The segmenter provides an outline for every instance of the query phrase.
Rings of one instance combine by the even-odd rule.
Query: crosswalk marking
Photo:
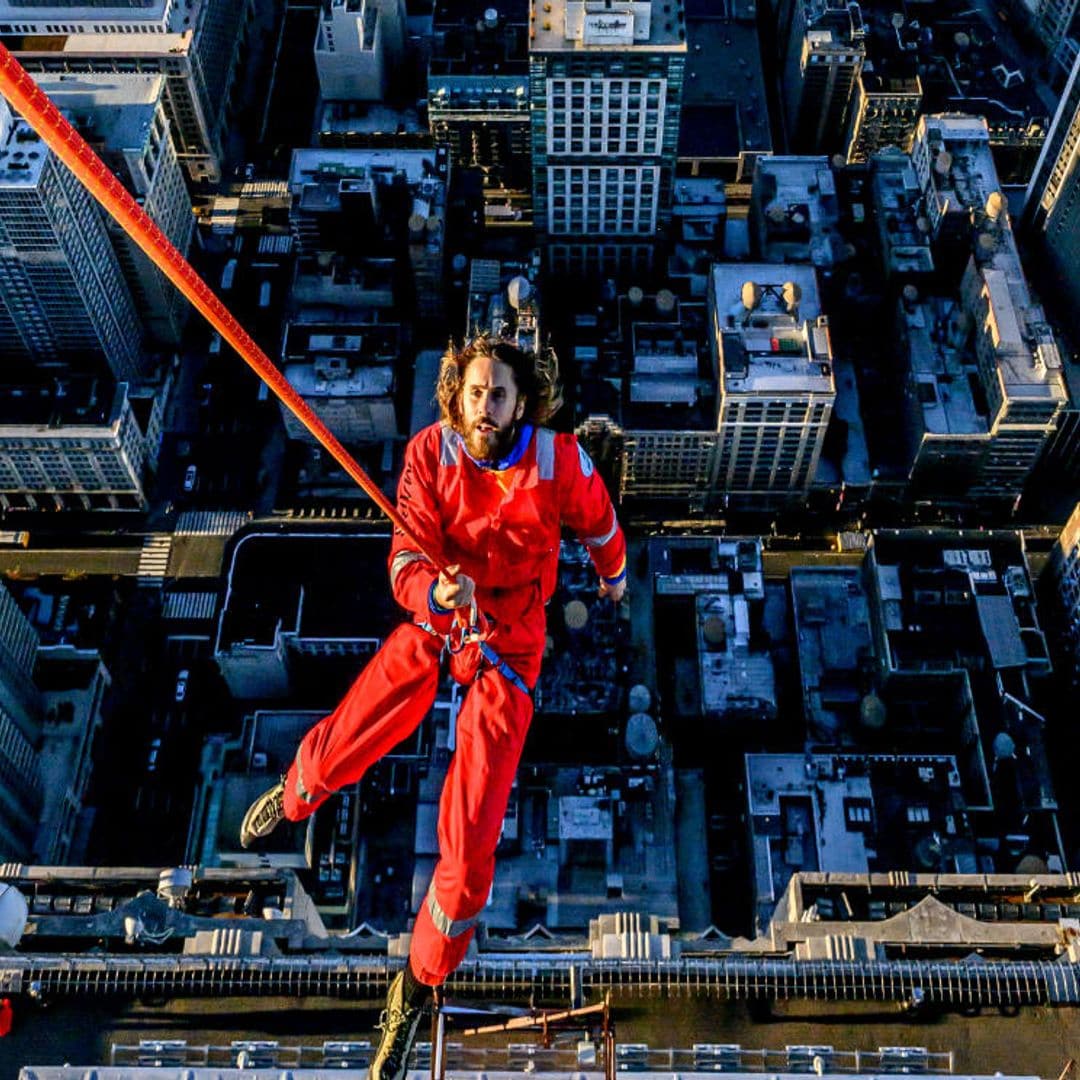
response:
[[[145,587],[160,588],[167,573],[173,538],[167,534],[154,534],[145,538],[141,552],[137,572],[139,585]]]
[[[230,536],[250,520],[250,514],[242,511],[228,511],[201,510],[184,512],[179,515],[173,535]]]

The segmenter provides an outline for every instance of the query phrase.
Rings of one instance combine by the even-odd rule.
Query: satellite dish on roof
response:
[[[727,627],[724,619],[714,616],[707,617],[702,626],[702,634],[707,644],[723,648],[727,641]]]
[[[741,287],[741,301],[746,310],[751,311],[755,309],[760,302],[762,295],[762,289],[756,282],[747,280]]]
[[[978,236],[977,243],[981,252],[985,253],[989,253],[993,252],[996,246],[996,239],[991,233],[983,231]]]
[[[917,287],[913,284],[909,283],[904,286],[902,293],[903,299],[910,304],[914,304],[919,299],[919,293]]]
[[[800,286],[796,282],[788,281],[782,285],[782,297],[786,307],[789,312],[794,312],[802,298],[802,291]]]
[[[532,287],[528,280],[524,277],[519,275],[511,279],[507,287],[507,294],[510,305],[515,309],[519,308],[521,302],[528,299],[531,295]]]
[[[859,709],[859,719],[862,726],[868,730],[879,731],[884,727],[887,721],[887,709],[881,698],[871,691],[861,699]]]
[[[18,889],[8,884],[0,884],[0,941],[14,950],[22,936],[27,922],[28,906],[26,899]]]
[[[625,733],[625,743],[628,754],[635,761],[647,761],[655,755],[659,742],[658,730],[654,719],[646,712],[636,712],[629,717]]]
[[[778,203],[773,202],[766,211],[766,215],[769,220],[778,224],[784,222],[787,217],[787,209]]]
[[[571,600],[564,606],[564,618],[567,629],[578,630],[584,628],[588,621],[588,608],[581,600]]]
[[[930,230],[930,223],[928,218],[923,215],[919,215],[916,219],[916,229],[922,234],[928,234]]]
[[[833,168],[838,170],[844,168],[847,162],[843,154],[837,153],[831,157],[831,164]]]
[[[1005,201],[1001,192],[996,190],[989,193],[987,197],[985,208],[986,216],[993,221],[999,221],[1006,209]]]
[[[1007,732],[1001,731],[994,738],[992,744],[992,751],[995,762],[1016,757],[1016,745],[1014,740]]]
[[[943,148],[936,156],[934,164],[934,169],[940,176],[944,177],[948,175],[952,167],[953,161],[951,153]]]
[[[630,304],[635,307],[639,306],[642,302],[644,298],[644,290],[639,286],[634,285],[629,288],[627,295]]]
[[[646,712],[651,704],[651,693],[645,684],[636,684],[629,690],[628,703],[631,713]]]
[[[667,314],[672,312],[675,307],[676,299],[673,293],[667,289],[660,289],[656,295],[656,306],[658,311]]]
[[[890,16],[890,21],[893,28],[897,30],[901,29],[905,23],[905,17],[903,13],[899,12],[895,12]]]
[[[953,39],[957,49],[961,51],[966,51],[970,46],[971,41],[969,35],[963,31],[959,31],[954,34]]]

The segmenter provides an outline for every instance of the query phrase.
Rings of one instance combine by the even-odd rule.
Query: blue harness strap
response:
[[[527,696],[531,696],[531,692],[520,675],[511,668],[485,641],[480,641],[479,646],[481,654],[488,663],[514,686]]]

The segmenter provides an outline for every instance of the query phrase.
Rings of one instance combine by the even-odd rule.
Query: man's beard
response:
[[[479,431],[479,424],[488,421],[479,421],[471,427],[465,438],[466,451],[475,459],[488,462],[498,461],[508,456],[512,449],[517,437],[517,421],[511,421],[503,427],[496,427],[491,430]]]

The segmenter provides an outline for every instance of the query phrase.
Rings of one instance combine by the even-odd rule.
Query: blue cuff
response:
[[[627,568],[624,566],[623,570],[616,576],[611,578],[603,577],[600,579],[607,584],[612,586],[617,585],[623,581],[624,581],[627,575]]]
[[[429,611],[434,615],[444,615],[453,614],[454,608],[443,608],[435,599],[435,591],[437,583],[437,579],[432,581],[429,591],[428,601]]]

